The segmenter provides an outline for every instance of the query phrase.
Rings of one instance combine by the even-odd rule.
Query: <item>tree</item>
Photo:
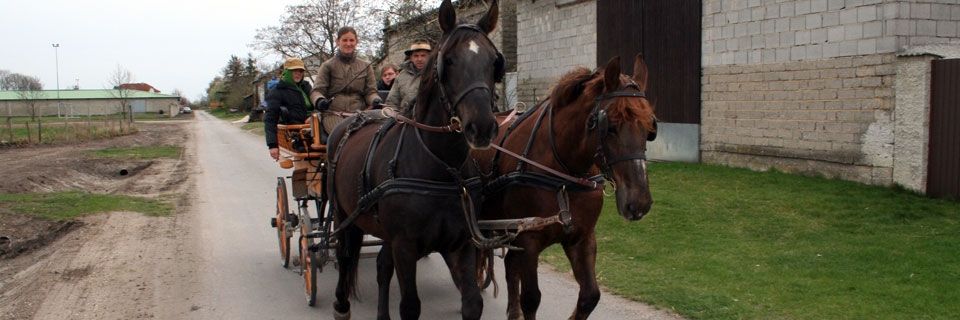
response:
[[[127,119],[127,113],[128,107],[130,112],[129,122],[133,121],[132,107],[127,103],[132,94],[132,90],[125,88],[121,85],[133,82],[133,74],[118,64],[115,70],[110,74],[109,83],[114,89],[111,93],[113,97],[118,99],[120,107],[120,112],[124,119]]]
[[[17,92],[18,97],[24,101],[28,107],[31,116],[31,120],[35,120],[38,115],[37,103],[44,97],[42,89],[43,86],[38,78],[14,73],[9,75],[7,78],[12,85],[10,89],[18,91]]]
[[[254,88],[252,82],[259,74],[257,67],[257,61],[252,55],[248,54],[247,58],[243,60],[234,55],[231,56],[223,70],[223,86],[221,89],[222,96],[220,97],[225,106],[229,108],[236,108],[242,111],[247,111],[249,106],[243,104],[244,99],[248,96],[253,93]]]
[[[42,85],[37,77],[30,76],[17,73],[11,73],[5,70],[0,70],[0,90],[18,91],[31,90],[42,90]]]
[[[316,55],[322,60],[328,59],[335,53],[337,32],[342,26],[351,26],[357,30],[360,41],[357,52],[371,52],[378,47],[381,37],[378,28],[381,20],[377,18],[376,10],[368,5],[369,1],[353,0],[306,0],[301,4],[287,6],[285,15],[281,18],[278,26],[270,26],[258,29],[252,47],[264,52],[303,58]]]

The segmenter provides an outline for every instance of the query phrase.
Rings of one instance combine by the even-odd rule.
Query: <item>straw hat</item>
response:
[[[297,58],[287,58],[284,63],[283,65],[284,69],[289,70],[306,70],[304,62],[301,59]]]
[[[410,48],[404,51],[405,54],[409,56],[410,55],[414,52],[417,51],[422,50],[427,51],[431,51],[432,49],[429,43],[425,42],[416,42],[412,44],[411,44]]]

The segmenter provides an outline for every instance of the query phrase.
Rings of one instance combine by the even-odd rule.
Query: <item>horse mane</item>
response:
[[[604,92],[604,72],[601,68],[594,72],[580,66],[563,75],[553,88],[549,97],[556,109],[571,105],[579,105],[584,108],[592,109],[596,98]],[[608,118],[615,122],[636,122],[649,132],[656,131],[653,124],[654,114],[654,108],[648,99],[615,99],[607,108]],[[632,80],[621,74],[621,83],[628,83]]]

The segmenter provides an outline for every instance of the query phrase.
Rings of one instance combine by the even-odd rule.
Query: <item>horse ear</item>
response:
[[[492,0],[490,6],[486,14],[479,20],[477,24],[480,29],[489,34],[491,32],[496,28],[498,21],[499,11],[498,4],[498,0]]]
[[[456,26],[456,13],[454,8],[450,0],[444,0],[441,4],[439,11],[439,16],[438,18],[441,29],[444,34],[451,32]]]
[[[616,91],[620,85],[620,75],[621,71],[620,62],[620,56],[615,56],[609,60],[604,70],[604,79],[605,91],[608,92]]]
[[[633,79],[637,84],[640,88],[641,91],[645,91],[647,87],[648,75],[648,69],[642,54],[637,54],[634,65]]]

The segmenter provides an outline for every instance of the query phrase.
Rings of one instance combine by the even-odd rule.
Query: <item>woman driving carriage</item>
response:
[[[319,70],[314,89],[309,96],[323,114],[323,127],[328,134],[333,128],[351,113],[362,110],[369,106],[378,107],[383,103],[377,92],[377,78],[370,63],[356,57],[356,47],[359,41],[356,30],[351,27],[341,27],[337,33],[337,51],[334,56],[323,63]]]
[[[287,58],[283,65],[283,70],[280,81],[274,89],[270,91],[266,98],[267,106],[263,120],[267,144],[271,158],[278,160],[280,155],[277,138],[277,124],[302,124],[310,115],[309,110],[313,108],[306,94],[312,90],[310,84],[304,80],[305,66],[302,60],[298,58]]]

